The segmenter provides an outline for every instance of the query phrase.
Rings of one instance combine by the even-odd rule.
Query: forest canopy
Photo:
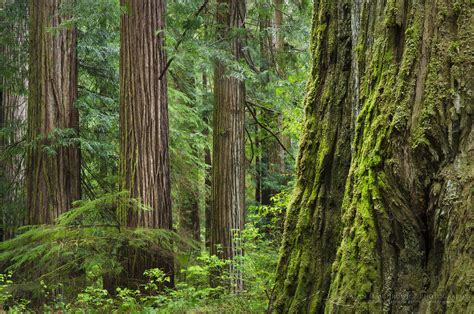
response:
[[[474,6],[471,0],[422,1],[399,0],[0,0],[0,312],[319,313],[474,313],[474,261],[473,252],[474,137],[473,124]]]

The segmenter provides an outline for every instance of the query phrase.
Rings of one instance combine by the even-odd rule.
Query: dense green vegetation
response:
[[[242,246],[246,253],[241,261],[234,261],[242,268],[245,275],[246,290],[236,296],[222,286],[210,287],[209,282],[209,273],[229,262],[209,255],[198,242],[161,229],[127,229],[117,224],[113,210],[118,207],[118,202],[131,202],[127,195],[123,193],[105,195],[92,201],[82,201],[72,210],[62,215],[55,226],[23,227],[16,238],[2,244],[2,261],[9,261],[9,268],[1,277],[1,300],[10,310],[25,311],[29,309],[53,310],[98,310],[103,311],[156,310],[171,312],[192,310],[218,312],[224,309],[238,312],[242,309],[259,313],[266,309],[276,267],[278,238],[266,238],[264,230],[279,223],[267,222],[260,213],[249,214],[249,221],[242,236]],[[121,253],[128,248],[160,253],[164,250],[175,255],[179,271],[176,275],[176,285],[173,289],[165,287],[169,277],[159,269],[150,269],[145,272],[146,282],[135,287],[120,287],[115,280],[123,275],[125,260]],[[278,201],[279,211],[287,204]]]
[[[244,34],[244,60],[235,60],[216,40],[216,3],[212,1],[167,1],[166,43],[168,84],[169,124],[173,220],[173,231],[128,228],[116,219],[116,210],[125,204],[141,211],[153,210],[119,189],[119,110],[120,17],[125,9],[115,0],[81,0],[73,2],[63,1],[59,13],[69,16],[61,24],[46,30],[53,33],[69,26],[77,29],[78,96],[75,103],[80,115],[80,129],[56,129],[48,135],[48,144],[41,144],[41,149],[54,155],[58,148],[79,144],[81,153],[81,178],[82,200],[78,201],[52,225],[24,226],[28,221],[25,186],[19,181],[11,180],[3,168],[0,192],[2,196],[2,228],[4,241],[0,245],[0,262],[2,266],[1,301],[4,309],[23,311],[32,310],[158,310],[168,312],[195,310],[199,311],[260,312],[265,310],[271,297],[279,245],[283,230],[283,221],[292,182],[293,163],[302,121],[302,101],[309,63],[308,38],[310,23],[310,8],[307,4],[287,3],[280,8],[284,16],[281,29],[274,25],[275,4],[268,0],[248,1]],[[239,242],[245,253],[239,260],[225,261],[209,254],[205,246],[206,233],[205,212],[211,194],[206,181],[211,165],[206,163],[205,155],[212,147],[213,65],[216,58],[231,68],[230,75],[246,82],[247,94],[245,132],[246,180],[246,225]],[[18,36],[28,37],[28,1],[18,0],[1,4],[1,46],[12,48],[1,55],[2,90],[26,99],[27,94],[28,39],[18,42]],[[141,283],[134,285],[125,284],[127,258],[122,254],[131,248],[153,254],[169,254],[175,257],[174,287],[167,287],[168,276],[159,269],[150,269]],[[3,165],[9,163],[18,167],[17,177],[24,178],[26,169],[23,161],[15,165],[15,160],[25,158],[31,144],[26,137],[26,122],[25,117],[1,126],[2,139],[14,137],[12,141],[2,141],[1,159]],[[210,284],[209,275],[229,262],[241,267],[246,289],[235,295],[224,286]],[[188,202],[197,202],[201,230],[199,238],[193,238],[185,227]],[[271,171],[267,155],[271,148],[284,157],[282,171]],[[256,198],[256,189],[263,187],[271,191],[272,202],[264,204]],[[272,43],[277,35],[284,38],[285,48],[277,51]],[[262,143],[276,143],[276,136],[286,150]],[[273,52],[261,50],[264,41]],[[229,274],[224,271],[220,275],[225,283]],[[19,196],[10,200],[11,193]],[[9,59],[12,53],[19,58]]]
[[[401,0],[0,0],[0,312],[171,313],[474,313],[473,205],[474,161],[473,93],[474,87],[474,5],[472,0],[419,1]]]

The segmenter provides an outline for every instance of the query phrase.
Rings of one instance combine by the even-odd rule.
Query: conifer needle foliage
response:
[[[173,255],[179,252],[183,254],[196,245],[192,240],[182,238],[172,231],[160,229],[138,228],[127,228],[119,224],[116,213],[117,207],[125,205],[133,210],[151,210],[135,199],[129,198],[127,192],[107,194],[92,201],[77,201],[74,208],[60,216],[54,225],[24,226],[19,231],[19,235],[13,239],[0,243],[0,263],[6,271],[13,272],[16,285],[13,287],[16,292],[22,294],[28,292],[32,293],[41,281],[51,284],[61,282],[68,288],[70,293],[90,284],[98,278],[120,278],[123,274],[124,265],[134,256],[125,256],[124,252],[129,249],[146,252],[155,256],[166,256]]]

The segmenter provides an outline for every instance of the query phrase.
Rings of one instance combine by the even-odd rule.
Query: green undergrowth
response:
[[[0,308],[9,312],[55,311],[74,312],[157,312],[161,313],[192,312],[218,312],[235,313],[264,312],[271,296],[277,257],[278,236],[269,238],[264,231],[273,223],[270,216],[280,211],[279,207],[253,210],[249,217],[249,222],[238,243],[242,243],[245,254],[240,260],[225,261],[210,255],[196,242],[169,230],[136,228],[132,229],[121,226],[116,217],[116,208],[123,204],[136,210],[151,210],[129,197],[127,192],[103,195],[97,200],[76,202],[75,208],[59,217],[55,225],[45,226],[26,226],[20,229],[16,238],[0,243],[0,265],[3,273],[0,277]],[[122,253],[127,249],[160,256],[175,256],[175,287],[168,289],[169,276],[157,268],[145,270],[143,282],[125,287],[114,283],[127,276],[126,272],[127,262]],[[226,263],[234,263],[236,267],[243,267],[245,290],[235,294],[227,287],[211,286],[209,282],[210,273],[217,268],[224,269]],[[229,282],[228,275],[224,272],[219,282]]]

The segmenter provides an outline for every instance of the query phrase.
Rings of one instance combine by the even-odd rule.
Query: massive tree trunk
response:
[[[121,189],[130,191],[131,197],[140,199],[144,204],[152,208],[152,211],[128,211],[126,220],[129,227],[147,227],[172,229],[171,208],[168,139],[168,119],[166,74],[162,75],[166,65],[166,60],[164,49],[165,5],[163,1],[154,1],[122,0],[121,4],[125,7],[126,12],[122,15],[121,26],[121,57],[120,70],[121,84],[120,88],[121,154],[120,185]]]
[[[472,312],[474,307],[471,287],[473,283],[472,251],[473,247],[472,221],[473,165],[474,159],[472,113],[474,25],[472,4],[468,1],[379,1],[315,0],[312,45],[314,63],[306,100],[306,119],[298,163],[298,177],[293,200],[288,213],[277,276],[275,307],[280,312]]]
[[[28,116],[28,140],[30,144],[27,160],[27,204],[30,224],[46,224],[51,223],[62,213],[70,209],[73,201],[79,199],[81,195],[80,182],[80,153],[79,146],[75,141],[66,145],[62,143],[72,136],[77,136],[79,121],[79,116],[74,104],[77,97],[76,33],[75,27],[61,25],[70,17],[63,11],[72,0],[45,0],[43,1],[30,1],[29,7],[30,23],[29,36],[30,50]]]
[[[168,139],[167,83],[165,70],[166,60],[164,49],[165,3],[161,0],[120,0],[125,9],[121,19],[120,101],[120,189],[129,191],[132,198],[137,198],[152,210],[146,211],[121,207],[119,218],[123,224],[129,227],[142,227],[172,229],[172,223]],[[173,260],[165,257],[145,256],[138,252],[130,255],[129,276],[133,279],[141,278],[145,269],[159,267],[172,276],[173,270]]]
[[[16,228],[24,223],[25,213],[25,164],[23,156],[14,149],[25,138],[27,102],[25,91],[27,83],[27,50],[28,21],[27,16],[27,0],[16,2],[1,8],[4,12],[0,18],[3,33],[1,37],[0,56],[1,67],[0,86],[0,129],[5,130],[0,137],[0,191],[1,231],[0,240],[5,240],[13,237]]]
[[[245,93],[244,82],[230,75],[230,69],[219,60],[215,63],[214,84],[215,91],[213,125],[212,201],[210,247],[211,254],[216,255],[224,259],[232,259],[242,255],[242,249],[235,239],[240,233],[244,226],[244,208],[245,204],[244,183],[245,159],[244,123],[245,113],[244,109]],[[243,27],[245,12],[245,2],[240,0],[219,0],[217,6],[218,40],[223,42],[228,46],[224,47],[238,60],[241,56],[241,44],[234,28],[239,28]],[[229,267],[231,279],[231,284],[234,289],[239,290],[243,288],[242,274],[235,265],[236,261]]]

